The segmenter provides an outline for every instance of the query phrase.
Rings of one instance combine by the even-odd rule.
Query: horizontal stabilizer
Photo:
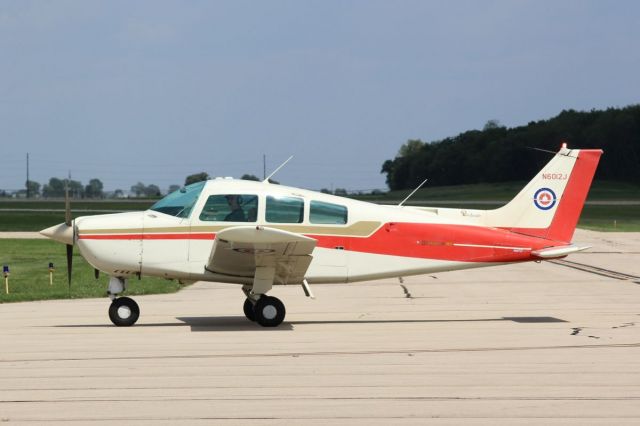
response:
[[[567,245],[565,246],[559,246],[553,247],[532,251],[531,255],[538,257],[542,259],[549,259],[563,257],[573,253],[585,250],[592,246],[585,246]]]

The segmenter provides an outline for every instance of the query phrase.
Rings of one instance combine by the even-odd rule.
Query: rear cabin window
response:
[[[348,212],[345,206],[325,202],[315,201],[311,201],[310,206],[310,222],[314,224],[347,224]]]
[[[213,195],[208,198],[199,217],[201,221],[239,222],[257,222],[258,198],[256,195],[242,194],[222,194],[220,195]]]
[[[266,221],[272,223],[302,223],[304,218],[304,203],[303,199],[296,197],[279,197],[267,196],[266,203]]]

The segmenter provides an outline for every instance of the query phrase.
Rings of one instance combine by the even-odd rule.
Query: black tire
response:
[[[138,304],[133,299],[126,297],[121,297],[114,300],[109,307],[109,316],[114,325],[122,327],[131,326],[136,323],[140,314],[140,310]]]
[[[281,324],[285,317],[286,311],[284,305],[278,298],[264,295],[255,303],[254,311],[256,320],[262,327],[275,327]]]
[[[256,319],[256,318],[254,310],[254,303],[248,298],[247,298],[244,303],[243,307],[244,313],[247,319],[255,323]]]

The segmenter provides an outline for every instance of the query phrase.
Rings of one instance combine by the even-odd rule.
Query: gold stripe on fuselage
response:
[[[373,221],[360,221],[349,226],[288,224],[267,224],[261,225],[268,227],[301,234],[326,235],[361,237],[368,237],[381,227],[381,222]],[[169,233],[188,232],[192,233],[209,232],[216,233],[228,228],[240,226],[253,226],[253,222],[247,224],[219,225],[189,226],[146,228],[106,229],[83,229],[77,231],[79,235],[129,234],[148,234]]]

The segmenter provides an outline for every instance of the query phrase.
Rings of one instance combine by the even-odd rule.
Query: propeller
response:
[[[67,272],[68,280],[68,285],[69,297],[71,294],[71,285],[72,267],[73,245],[73,240],[71,244],[67,244],[66,247]],[[65,225],[69,227],[73,226],[71,215],[70,203],[68,181],[66,186],[65,184]]]

